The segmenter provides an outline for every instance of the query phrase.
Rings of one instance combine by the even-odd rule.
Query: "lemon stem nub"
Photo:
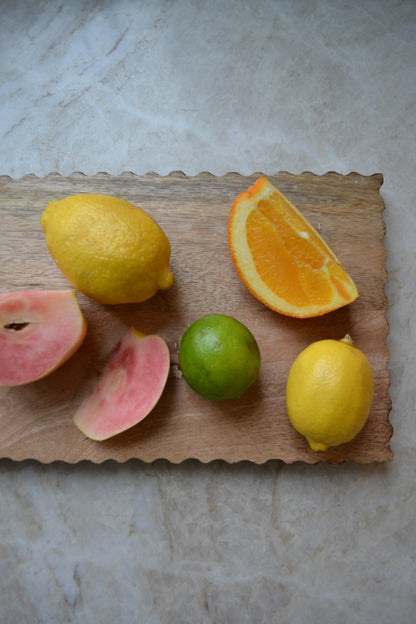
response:
[[[339,340],[342,342],[351,346],[354,346],[354,343],[350,335],[348,334],[346,334],[343,339]]]

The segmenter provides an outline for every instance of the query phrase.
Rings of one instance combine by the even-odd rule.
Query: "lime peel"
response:
[[[186,331],[182,337],[179,347],[179,364],[186,382],[196,392],[205,398],[212,400],[239,399],[256,380],[259,374],[261,357],[258,345],[253,335],[246,326],[232,317],[221,314],[211,314],[203,317],[194,322]]]

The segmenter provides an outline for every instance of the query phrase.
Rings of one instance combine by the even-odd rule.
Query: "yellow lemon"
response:
[[[144,211],[125,200],[109,196],[96,194],[79,194],[63,199],[50,202],[41,217],[41,222],[50,254],[68,281],[81,292],[103,304],[114,304],[143,302],[153,296],[159,290],[171,288],[174,278],[169,268],[170,246],[168,238],[156,222]]]
[[[350,441],[357,436],[367,420],[373,396],[374,386],[372,369],[365,355],[353,345],[352,338],[348,335],[340,341],[328,339],[315,342],[302,351],[293,364],[289,373],[286,390],[287,409],[289,420],[296,430],[305,437],[314,451],[323,451],[332,446],[336,446]]]

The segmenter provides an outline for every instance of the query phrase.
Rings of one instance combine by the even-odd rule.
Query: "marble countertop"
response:
[[[215,174],[289,171],[383,173],[388,281],[389,359],[393,462],[386,464],[286,465],[274,460],[263,465],[185,462],[174,466],[165,461],[65,465],[0,459],[0,620],[2,624],[116,623],[183,624],[244,624],[308,622],[407,624],[414,621],[416,573],[415,285],[415,221],[416,7],[415,1],[367,0],[349,3],[339,0],[164,1],[9,2],[0,0],[1,104],[0,173],[18,178],[26,174],[120,172],[165,174],[178,169],[191,176],[205,170]]]

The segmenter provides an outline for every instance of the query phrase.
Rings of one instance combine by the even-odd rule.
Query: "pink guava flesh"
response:
[[[159,400],[165,387],[170,369],[170,356],[168,346],[159,335],[144,335],[131,327],[117,346],[98,383],[92,394],[84,400],[74,417],[74,423],[85,436],[94,440],[102,441],[133,427],[149,414]]]
[[[0,293],[0,386],[14,386],[26,384],[42,378],[51,373],[67,360],[80,346],[85,336],[87,326],[73,290],[38,290]]]

